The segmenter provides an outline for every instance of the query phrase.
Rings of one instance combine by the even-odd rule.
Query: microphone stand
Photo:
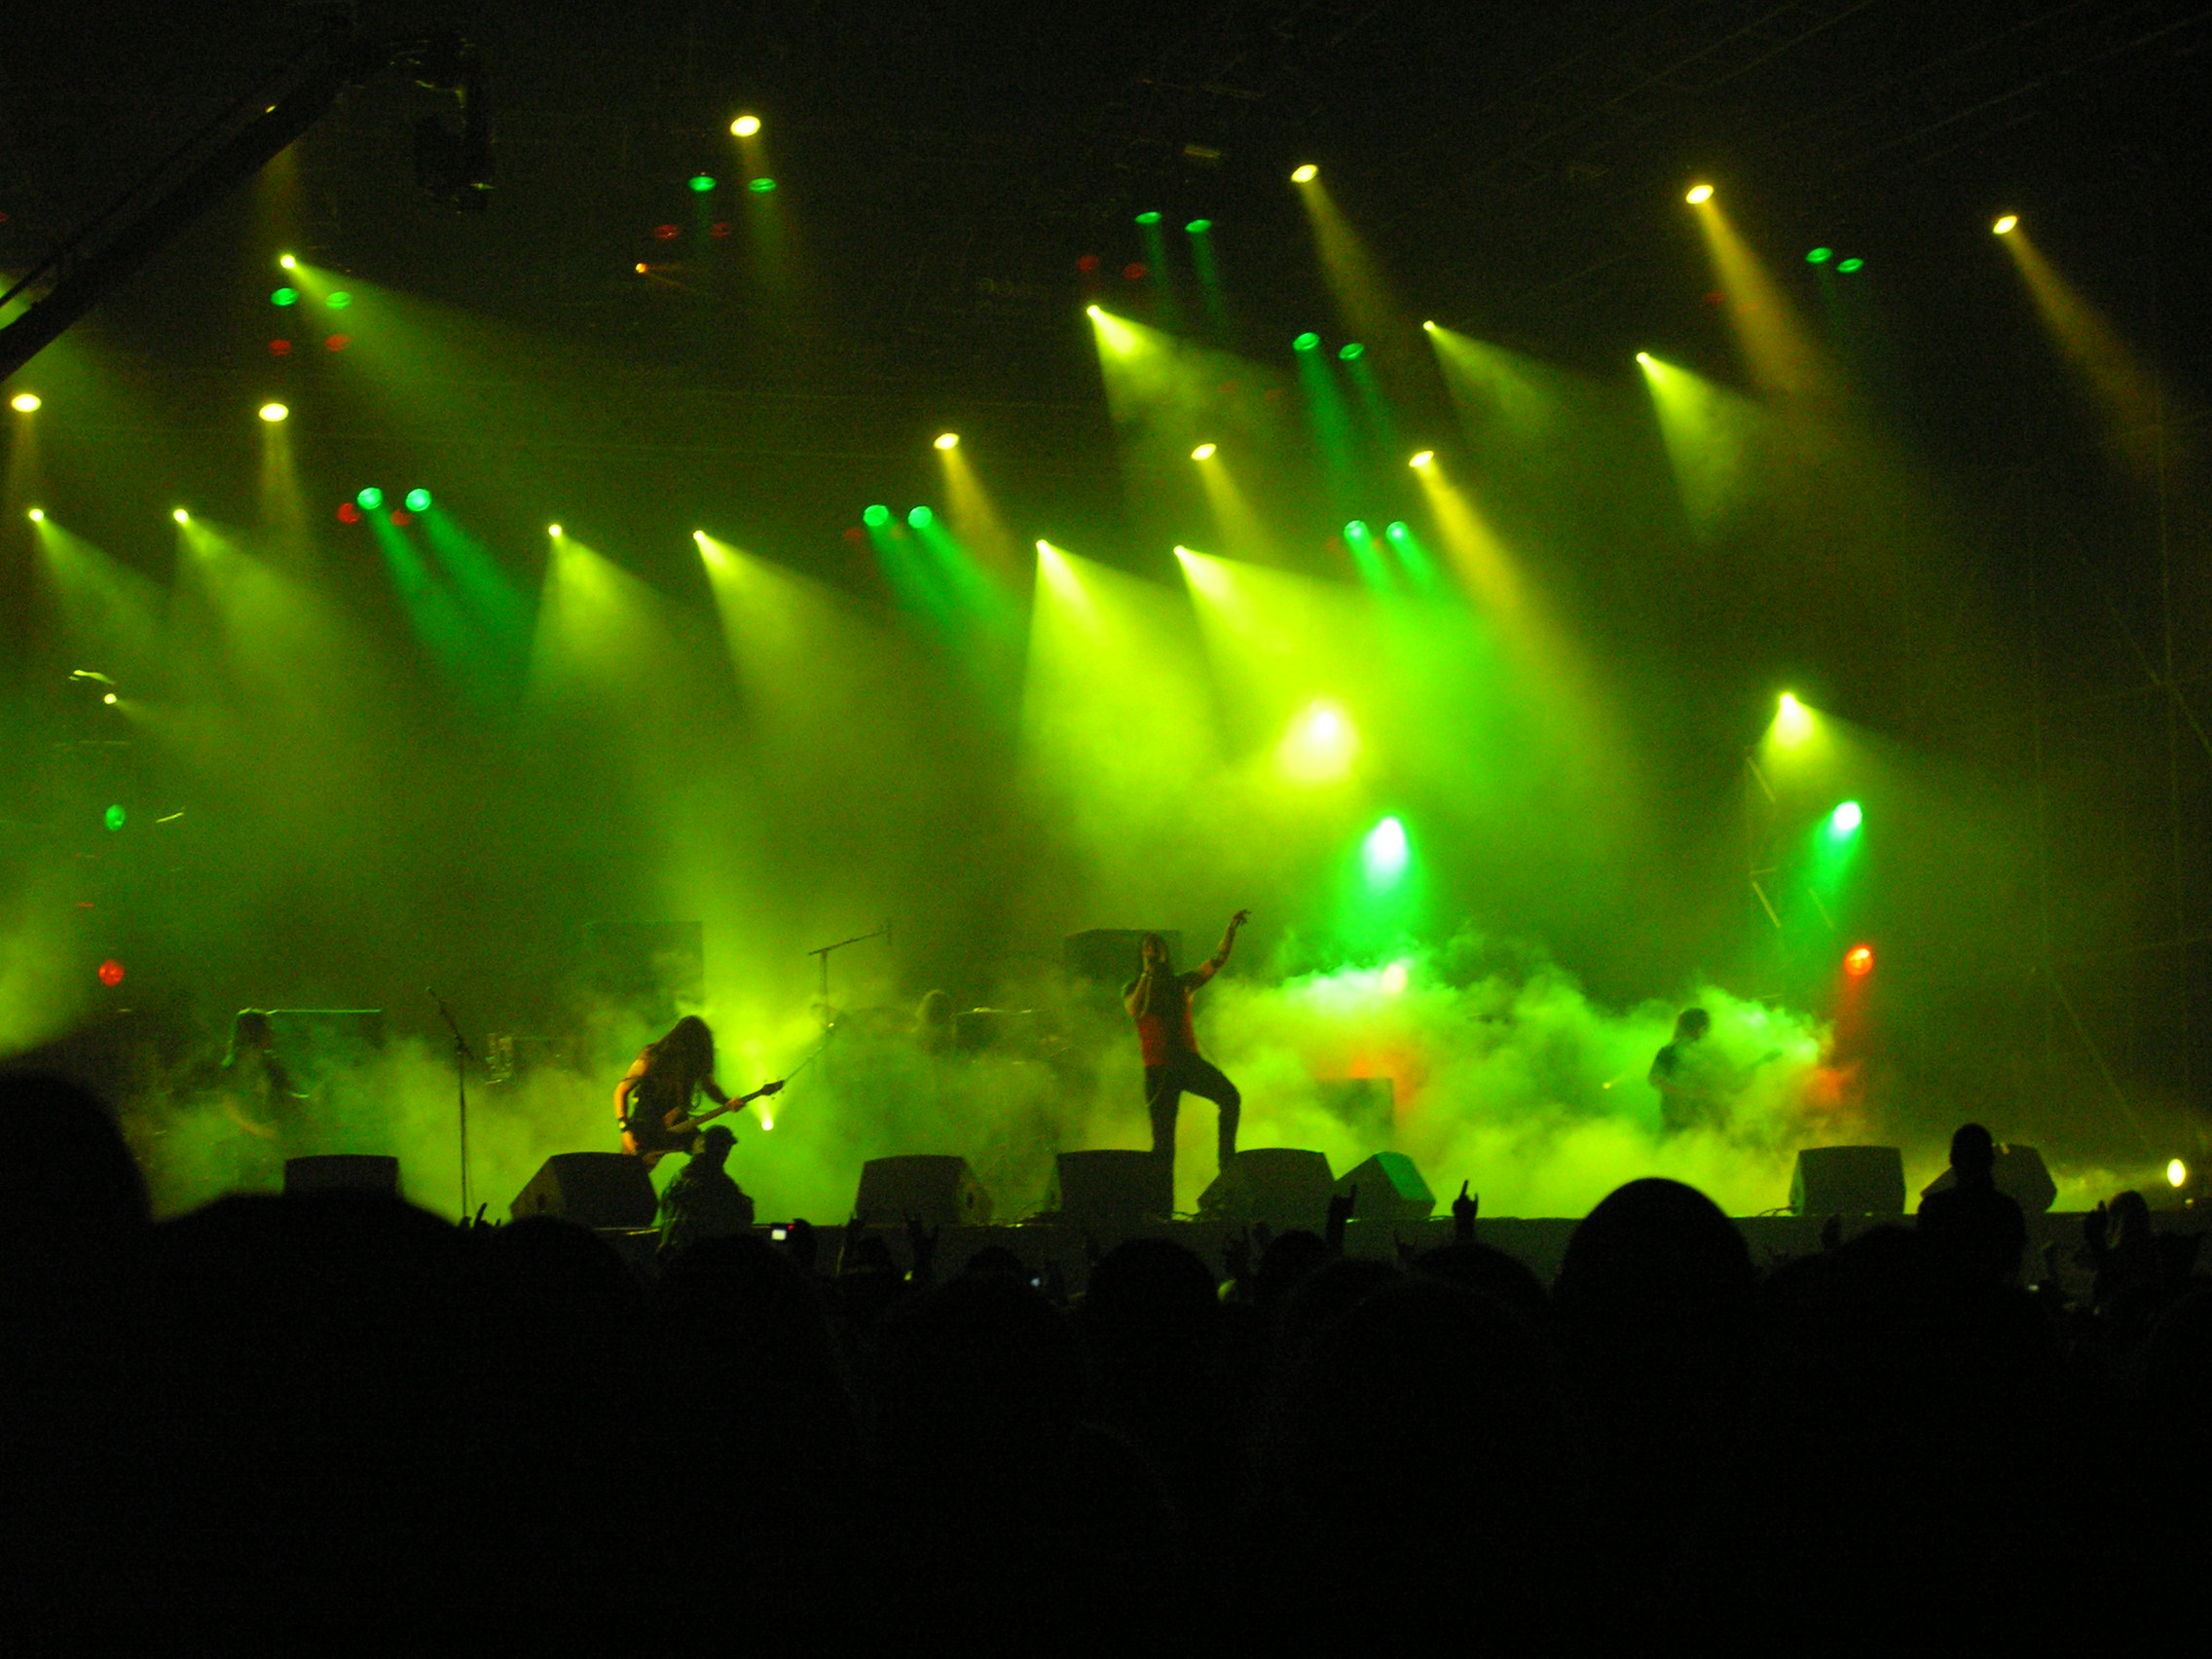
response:
[[[434,989],[426,986],[425,991],[433,1000],[453,1036],[459,1103],[459,1124],[461,1212],[464,1220],[470,1215],[470,1192],[465,1078],[465,1064],[476,1059],[450,1009]]]
[[[820,1002],[824,1029],[826,1034],[833,1024],[830,1002],[830,960],[832,953],[847,946],[878,938],[890,939],[891,923],[887,920],[881,927],[867,934],[857,936],[808,951],[820,960]]]

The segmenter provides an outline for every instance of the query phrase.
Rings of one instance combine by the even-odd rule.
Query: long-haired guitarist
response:
[[[783,1082],[771,1082],[749,1094],[731,1100],[714,1080],[714,1036],[704,1019],[686,1014],[659,1040],[645,1047],[617,1086],[613,1098],[624,1152],[644,1158],[649,1169],[670,1153],[696,1151],[700,1126],[707,1121],[782,1090]],[[695,1111],[697,1098],[702,1092],[715,1104],[710,1111]]]

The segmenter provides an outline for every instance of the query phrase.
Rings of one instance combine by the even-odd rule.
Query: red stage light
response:
[[[655,239],[665,241],[674,240],[680,235],[679,227],[672,224],[663,224],[653,228],[651,234]]]
[[[711,224],[709,236],[716,238],[726,238],[731,233],[731,226],[729,222],[721,221]]]
[[[275,356],[281,356],[288,355],[292,349],[292,343],[285,339],[273,339],[268,344],[269,352]]]
[[[1148,268],[1143,262],[1132,262],[1124,268],[1122,274],[1126,279],[1133,281],[1143,279],[1148,273]]]
[[[325,338],[323,343],[327,350],[334,352],[343,351],[350,345],[350,337],[344,334],[334,334]]]
[[[1101,263],[1100,258],[1095,254],[1088,253],[1079,257],[1076,263],[1079,272],[1091,273],[1099,269]]]
[[[102,961],[97,970],[97,977],[103,984],[112,987],[120,984],[124,979],[126,971],[121,963],[112,959]]]
[[[353,501],[348,500],[338,506],[336,516],[341,522],[349,524],[358,523],[362,516],[360,509]]]
[[[389,515],[389,522],[396,526],[403,526],[412,522],[412,514],[403,508],[393,509]]]
[[[1869,945],[1860,944],[1851,948],[1844,957],[1843,966],[1846,973],[1856,977],[1862,977],[1870,973],[1874,963],[1874,953]]]

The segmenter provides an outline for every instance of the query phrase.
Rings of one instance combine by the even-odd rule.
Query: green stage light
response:
[[[1825,246],[1818,246],[1808,251],[1805,257],[1807,263],[1817,265],[1825,263],[1833,258],[1833,250]]]
[[[1340,359],[1347,361],[1358,359],[1364,352],[1364,346],[1356,342],[1346,344],[1341,348],[1338,354]]]
[[[931,509],[925,505],[918,505],[909,510],[907,521],[910,526],[918,530],[927,528],[935,522],[935,516]]]
[[[272,293],[271,298],[272,304],[278,307],[288,307],[297,303],[300,297],[298,289],[288,286],[280,286]]]
[[[1845,259],[1839,262],[1836,268],[1839,273],[1852,273],[1862,269],[1864,263],[1862,259],[1855,257]]]
[[[881,504],[871,504],[865,509],[862,516],[865,525],[870,528],[880,528],[890,523],[892,515],[889,506]]]
[[[710,175],[702,173],[692,176],[688,181],[688,187],[694,192],[702,194],[714,190],[717,181]]]
[[[759,118],[749,113],[738,117],[732,122],[730,129],[733,135],[741,137],[750,137],[759,132],[761,125]]]
[[[772,192],[777,188],[776,181],[768,177],[758,177],[749,181],[747,188],[754,193],[764,194]]]
[[[426,510],[432,505],[433,499],[431,493],[425,489],[418,488],[409,492],[405,498],[405,506],[409,511],[419,513]]]
[[[1384,535],[1393,542],[1403,541],[1410,534],[1409,526],[1403,521],[1394,521],[1386,526]]]
[[[328,308],[335,310],[347,309],[352,302],[352,297],[350,292],[336,291],[328,295],[325,302]]]
[[[1349,521],[1345,527],[1344,534],[1348,540],[1363,540],[1369,538],[1371,533],[1366,521],[1356,520]]]
[[[1829,816],[1828,826],[1830,834],[1838,838],[1848,836],[1859,830],[1862,822],[1862,809],[1857,801],[1848,800],[1839,804]]]
[[[104,810],[103,821],[107,830],[111,831],[118,831],[123,829],[127,821],[126,809],[120,804],[111,804]]]
[[[365,511],[373,511],[384,506],[384,494],[380,487],[365,487],[357,493],[355,499],[358,506]]]
[[[1370,886],[1391,886],[1402,876],[1410,859],[1410,848],[1403,822],[1394,815],[1383,818],[1362,840],[1362,863]]]
[[[1134,222],[1140,225],[1153,225],[1161,222],[1161,214],[1156,210],[1149,210],[1138,213],[1135,217]]]
[[[1294,350],[1301,351],[1309,351],[1316,350],[1320,343],[1318,334],[1309,331],[1296,337],[1293,342]]]
[[[1188,222],[1186,226],[1187,232],[1193,234],[1201,234],[1211,230],[1212,223],[1210,219],[1198,218]]]

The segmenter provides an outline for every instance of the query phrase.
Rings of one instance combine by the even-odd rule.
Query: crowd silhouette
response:
[[[1456,1204],[1454,1242],[1393,1263],[1345,1258],[1327,1231],[1236,1239],[1220,1266],[1164,1237],[1130,1238],[1091,1263],[1081,1296],[1003,1245],[954,1263],[919,1225],[848,1226],[833,1255],[804,1227],[783,1242],[710,1227],[677,1249],[628,1262],[591,1233],[552,1218],[461,1229],[393,1200],[232,1197],[157,1226],[130,1156],[100,1103],[62,1082],[0,1079],[1,1645],[23,1652],[779,1651],[835,1642],[979,1652],[1254,1652],[1432,1642],[1503,1653],[1982,1650],[2145,1640],[2192,1613],[2212,1464],[2212,1284],[2132,1195],[2091,1217],[2082,1245],[2095,1290],[2070,1304],[2046,1271],[2022,1283],[2020,1213],[1986,1182],[1988,1135],[1961,1130],[1952,1201],[1761,1271],[1734,1224],[1693,1188],[1653,1178],[1620,1187],[1579,1224],[1553,1285],[1477,1238],[1472,1199]]]

